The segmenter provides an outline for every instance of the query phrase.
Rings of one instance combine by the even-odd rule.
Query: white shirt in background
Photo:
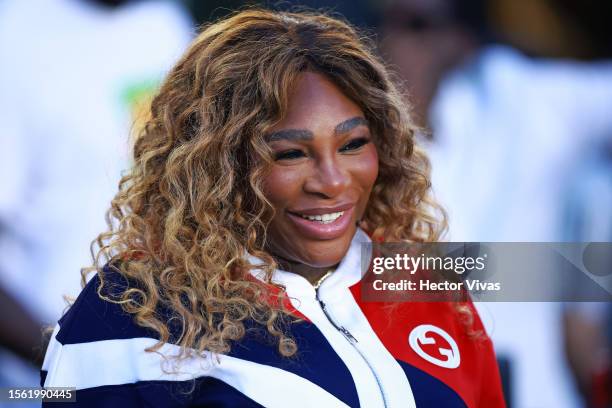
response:
[[[563,204],[562,200],[567,180],[588,150],[612,135],[612,63],[588,64],[531,60],[508,48],[491,47],[481,52],[472,63],[450,75],[441,85],[431,112],[431,120],[435,143],[429,146],[434,191],[441,204],[449,211],[450,241],[523,241],[561,241]],[[513,402],[519,408],[576,407],[580,405],[572,380],[564,360],[560,322],[561,303],[516,303],[481,303],[477,306],[493,340],[498,354],[509,356],[512,361]]]

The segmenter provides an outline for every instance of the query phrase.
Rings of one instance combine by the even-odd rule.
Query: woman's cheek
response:
[[[263,187],[264,193],[268,199],[276,209],[284,207],[286,203],[290,202],[295,194],[295,190],[299,187],[299,171],[289,166],[274,165],[268,174],[264,179]]]
[[[362,197],[360,197],[357,218],[359,219],[363,218],[370,196],[372,190],[378,176],[379,167],[377,150],[373,144],[369,144],[367,149],[360,155],[355,172],[355,177],[359,184]]]
[[[378,175],[379,166],[377,150],[374,144],[370,142],[362,155],[360,155],[358,163],[359,169],[359,181],[363,188],[369,192],[372,188]]]

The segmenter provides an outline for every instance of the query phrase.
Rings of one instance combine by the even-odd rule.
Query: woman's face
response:
[[[356,223],[364,214],[369,196],[378,174],[378,156],[363,111],[330,81],[320,74],[306,72],[301,75],[290,95],[288,115],[268,133],[267,140],[273,152],[274,160],[271,170],[264,180],[264,192],[277,211],[268,230],[270,252],[281,260],[316,268],[326,268],[336,265],[346,253],[356,229]]]

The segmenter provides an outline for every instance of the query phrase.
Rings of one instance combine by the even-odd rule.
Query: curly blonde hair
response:
[[[159,333],[159,343],[149,351],[155,351],[173,335],[169,320],[180,322],[180,332],[174,341],[184,351],[228,353],[232,342],[244,336],[247,319],[262,324],[277,341],[280,353],[289,357],[297,347],[286,327],[291,321],[283,305],[281,287],[271,302],[271,276],[277,264],[266,250],[266,230],[274,210],[262,192],[262,180],[273,159],[264,136],[286,113],[290,91],[300,73],[306,70],[324,74],[362,109],[370,125],[379,157],[379,172],[361,226],[376,240],[421,242],[438,240],[446,224],[442,209],[430,198],[429,164],[425,154],[415,145],[415,128],[406,108],[383,63],[375,56],[371,42],[341,20],[317,13],[246,10],[204,28],[168,75],[151,105],[152,117],[135,140],[132,169],[122,179],[107,215],[109,230],[99,235],[92,245],[94,266],[83,270],[83,283],[88,273],[97,269],[101,282],[98,294],[107,300],[121,304],[125,311],[134,315],[136,323]],[[101,293],[108,269],[102,265],[109,264],[130,283],[112,298]],[[261,259],[266,282],[250,278],[247,252]],[[171,311],[171,317],[159,313],[160,308]]]

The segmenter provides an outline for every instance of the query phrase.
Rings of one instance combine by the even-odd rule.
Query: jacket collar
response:
[[[322,283],[319,289],[320,292],[336,292],[340,290],[346,289],[359,281],[369,265],[371,254],[371,241],[368,235],[362,229],[358,227],[352,239],[347,252],[334,272],[327,278]],[[289,297],[306,300],[309,299],[316,300],[316,293],[314,288],[308,280],[300,275],[292,272],[276,269],[273,274],[272,281],[285,287]],[[251,268],[250,273],[258,279],[264,280],[264,275],[262,270],[257,268]],[[247,259],[253,265],[260,265],[263,263],[259,258],[247,253]]]

